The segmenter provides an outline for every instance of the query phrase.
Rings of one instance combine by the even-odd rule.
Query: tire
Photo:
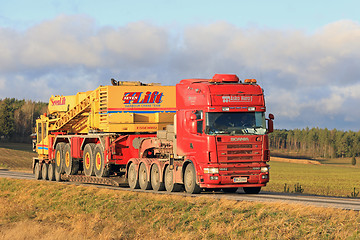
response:
[[[159,170],[159,168],[157,164],[154,164],[151,169],[151,172],[150,176],[152,189],[155,191],[161,191],[165,190],[165,187],[164,182],[160,182],[160,178],[161,174]]]
[[[42,180],[48,180],[48,169],[49,165],[47,163],[43,163],[42,168],[41,175],[42,173]]]
[[[38,162],[35,163],[34,171],[34,175],[36,180],[40,180],[42,178],[41,167],[40,163]]]
[[[234,193],[239,189],[237,188],[223,188],[222,191],[226,193]]]
[[[50,163],[48,166],[48,180],[51,181],[55,181],[55,163]]]
[[[258,194],[260,192],[261,188],[262,187],[243,187],[244,192],[247,194]]]
[[[55,170],[59,173],[61,174],[65,172],[64,169],[64,151],[65,143],[59,143],[56,145],[55,152]]]
[[[55,169],[55,181],[60,182],[62,181],[61,176],[61,174],[57,171]]]
[[[85,175],[87,176],[91,176],[95,175],[94,168],[94,151],[96,144],[92,143],[90,143],[85,146],[83,156],[83,170]]]
[[[141,163],[139,169],[138,176],[139,174],[139,184],[141,189],[144,190],[150,190],[151,188],[151,184],[149,180],[148,182],[148,176],[146,167],[144,163]]]
[[[108,177],[109,175],[109,169],[105,164],[104,159],[104,153],[103,149],[100,144],[97,144],[94,151],[94,171],[96,176],[99,177]]]
[[[165,189],[169,192],[179,192],[181,190],[181,186],[179,184],[175,183],[174,184],[173,175],[173,171],[169,169],[171,168],[168,166],[167,165],[165,172],[164,181]]]
[[[139,189],[140,187],[137,175],[136,169],[136,165],[133,163],[131,163],[128,170],[128,183],[131,189]]]
[[[188,193],[193,194],[197,194],[201,192],[201,188],[200,187],[196,182],[196,173],[194,165],[191,163],[186,166],[186,167],[184,175],[184,183],[185,191]]]
[[[71,150],[71,146],[69,143],[65,145],[64,150],[64,169],[66,174],[69,175],[73,175],[77,174],[77,173],[79,169],[79,163],[78,161],[73,159],[72,156]]]

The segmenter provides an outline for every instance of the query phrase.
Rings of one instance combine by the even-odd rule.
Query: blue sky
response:
[[[83,14],[93,17],[98,25],[106,25],[117,26],[136,21],[147,21],[161,25],[173,25],[180,26],[196,24],[208,24],[220,20],[229,22],[238,26],[250,26],[254,24],[265,27],[284,28],[295,28],[311,32],[324,25],[342,19],[360,20],[358,11],[360,4],[357,0],[336,1],[332,0],[306,0],[300,1],[278,0],[244,0],[226,0],[222,1],[200,0],[194,1],[184,0],[180,1],[164,0],[141,1],[137,0],[128,1],[118,0],[105,0],[101,1],[87,0],[64,0],[60,1],[44,0],[35,0],[31,1],[23,0],[1,0],[0,16],[2,25],[18,28],[23,28],[55,17],[62,14]]]
[[[360,3],[356,1],[258,1],[227,0],[221,1],[112,1],[68,0],[56,1],[44,0],[22,1],[16,0],[10,1],[0,0],[0,98],[12,97],[46,101],[52,93],[66,95],[94,89],[99,85],[108,85],[110,78],[151,82],[173,85],[185,78],[210,78],[216,73],[236,73],[241,78],[256,78],[265,90],[268,110],[276,115],[276,127],[289,129],[309,127],[332,128],[358,131],[360,114],[357,109],[360,103],[360,21],[358,11]]]

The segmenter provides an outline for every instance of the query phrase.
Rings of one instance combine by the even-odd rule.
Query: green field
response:
[[[284,192],[284,187],[286,183],[289,188],[289,192],[295,192],[295,188],[294,185],[299,184],[304,191],[302,193],[311,194],[333,196],[345,196],[343,197],[351,196],[351,192],[353,192],[355,187],[355,191],[360,191],[360,168],[333,164],[329,165],[319,165],[278,162],[273,161],[269,163],[271,167],[270,172],[270,180],[268,185],[263,190],[267,191]]]

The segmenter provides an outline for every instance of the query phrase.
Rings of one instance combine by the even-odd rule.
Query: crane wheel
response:
[[[48,169],[49,165],[47,163],[43,163],[42,168],[42,172],[41,170],[42,174],[42,180],[48,180]]]
[[[79,162],[76,160],[72,158],[71,147],[72,146],[68,143],[67,143],[64,148],[64,162],[63,167],[64,165],[65,173],[68,175],[73,175],[77,174],[77,173],[79,169]]]
[[[65,172],[64,169],[64,151],[65,143],[61,142],[56,145],[55,152],[55,171],[56,171],[61,174]]]
[[[94,170],[94,151],[96,144],[92,143],[86,144],[83,155],[83,170],[86,176],[91,176],[95,175]]]
[[[41,171],[41,166],[39,162],[36,162],[35,164],[34,171],[34,175],[36,180],[40,180],[42,176]]]
[[[50,163],[48,166],[48,180],[51,181],[55,181],[55,163]]]
[[[101,145],[99,144],[97,144],[94,151],[94,171],[96,176],[99,177],[107,177],[111,174],[109,174],[109,169],[106,165],[104,161],[105,160],[104,155],[104,151]]]

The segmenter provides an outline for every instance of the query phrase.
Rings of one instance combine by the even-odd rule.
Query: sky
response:
[[[179,1],[163,0],[141,1],[104,0],[100,1],[86,0],[64,0],[60,1],[44,0],[0,0],[0,99],[11,97],[39,101],[47,101],[51,95],[69,95],[94,89],[100,85],[109,85],[111,77],[123,81],[159,82],[165,85],[174,85],[185,78],[211,78],[216,73],[226,73],[237,74],[240,79],[256,78],[265,91],[267,112],[275,114],[275,129],[290,129],[310,127],[360,131],[360,16],[358,12],[360,1],[351,0],[307,1],[270,0]]]

